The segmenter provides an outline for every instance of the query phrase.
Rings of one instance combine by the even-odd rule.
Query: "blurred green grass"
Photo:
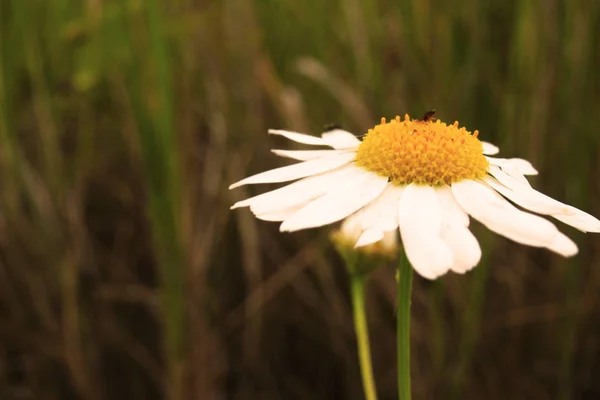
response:
[[[234,201],[263,189],[252,187],[229,192],[226,186],[243,176],[282,164],[269,154],[269,148],[287,145],[265,134],[269,127],[318,133],[323,125],[336,121],[360,135],[382,117],[421,113],[436,107],[440,118],[480,130],[480,137],[501,146],[503,156],[529,158],[541,172],[533,184],[552,196],[600,216],[599,153],[600,81],[600,3],[593,0],[558,1],[318,0],[126,1],[92,0],[5,0],[0,7],[0,399],[63,399],[361,398],[346,278],[324,230],[280,235],[276,225],[254,220],[246,210],[228,211]],[[415,398],[600,398],[596,375],[600,372],[598,238],[563,228],[580,246],[580,256],[569,260],[502,240],[473,225],[485,249],[485,262],[465,277],[448,276],[433,284],[417,278],[414,292],[413,370]],[[393,271],[381,270],[373,277],[368,295],[375,372],[381,398],[395,398]]]

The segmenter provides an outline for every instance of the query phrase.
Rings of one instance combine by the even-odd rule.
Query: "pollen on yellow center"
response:
[[[383,117],[380,124],[369,130],[359,147],[356,158],[356,164],[368,170],[387,177],[394,183],[403,185],[413,183],[435,185],[449,184],[463,180],[471,180],[485,177],[489,163],[482,153],[482,143],[477,139],[478,130],[472,134],[463,127],[459,128],[456,121],[452,126],[438,121],[411,120],[407,114],[403,120],[398,117],[388,122]]]

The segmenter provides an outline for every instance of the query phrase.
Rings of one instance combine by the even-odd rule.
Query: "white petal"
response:
[[[445,274],[451,267],[453,263],[453,255],[447,244],[438,236],[424,235],[416,232],[416,229],[410,228],[403,235],[401,231],[402,241],[409,261],[413,267],[422,277],[433,280]]]
[[[370,172],[362,170],[362,174],[357,176],[351,186],[345,186],[337,188],[314,200],[291,217],[283,222],[280,228],[281,231],[293,231],[326,225],[340,220],[352,214],[367,204],[374,199],[384,190],[388,183],[386,177],[382,177]]]
[[[333,129],[335,130],[328,131],[322,134],[322,138],[327,144],[335,149],[357,149],[361,142],[356,136],[349,132],[341,129]]]
[[[450,268],[455,272],[460,273],[464,273],[477,265],[482,257],[481,249],[477,240],[468,228],[469,223],[469,219],[468,215],[457,202],[449,186],[444,185],[435,189],[442,208],[442,225],[441,236],[451,250],[453,255],[453,263]]]
[[[388,184],[383,192],[374,200],[370,202],[360,210],[345,220],[343,225],[350,220],[358,222],[358,232],[356,247],[365,246],[379,241],[383,239],[397,246],[396,230],[398,226],[397,216],[398,200],[404,188],[392,184]]]
[[[569,238],[565,235],[559,232],[555,239],[551,244],[547,246],[547,248],[565,257],[570,257],[576,255],[578,251],[577,245]]]
[[[554,199],[532,188],[520,184],[520,183],[496,168],[490,168],[489,172],[500,181],[502,185],[489,178],[485,179],[487,183],[500,193],[524,208],[540,214],[550,215],[560,221],[584,232],[600,232],[600,220],[583,211]]]
[[[440,236],[442,220],[442,211],[437,197],[433,188],[429,186],[422,186],[410,183],[405,189],[398,203],[398,218],[401,236],[407,257],[414,269],[422,276],[429,279],[434,279],[447,272],[453,262],[452,252]]]
[[[291,217],[295,213],[307,204],[305,203],[296,206],[278,210],[262,213],[259,214],[255,213],[256,218],[261,220],[268,221],[279,222]]]
[[[499,166],[503,168],[508,167],[515,169],[524,175],[538,175],[539,173],[537,169],[528,161],[521,158],[501,158],[502,165]]]
[[[498,170],[491,172],[498,180],[488,177],[482,179],[495,190],[513,202],[528,210],[541,214],[549,215],[557,213],[563,213],[568,212],[569,206],[558,201],[530,187],[521,184],[509,176]]]
[[[342,190],[356,186],[357,180],[364,176],[364,170],[351,164],[340,169],[317,176],[306,178],[305,180],[292,184],[278,190],[282,191],[276,195],[252,204],[249,208],[255,213],[260,213],[269,212],[306,203],[335,190]]]
[[[375,243],[383,239],[385,234],[380,230],[376,229],[367,229],[359,237],[355,247],[360,247]]]
[[[273,149],[272,152],[279,156],[293,159],[302,161],[306,161],[325,157],[330,156],[348,153],[348,150],[287,150]]]
[[[558,220],[575,228],[584,232],[600,232],[600,220],[589,214],[572,206],[568,206],[568,210],[566,213],[554,214],[551,215]]]
[[[557,228],[550,222],[542,218],[519,210],[483,183],[467,180],[452,184],[452,191],[461,207],[469,214],[491,230],[512,240],[523,244],[538,247],[544,247],[552,243],[558,233]]]
[[[524,159],[518,158],[511,158],[507,160],[511,165],[518,169],[522,174],[527,175],[538,175],[539,173],[533,166],[530,162]]]
[[[361,142],[359,139],[349,132],[339,129],[337,129],[323,133],[321,138],[310,135],[289,131],[270,129],[269,132],[271,134],[283,136],[293,141],[300,143],[311,145],[322,145],[329,146],[335,149],[357,149]]]
[[[499,153],[499,148],[496,146],[488,142],[482,141],[481,141],[483,149],[483,154],[489,155],[493,155]]]
[[[355,153],[346,153],[321,159],[311,160],[292,165],[270,170],[244,179],[231,185],[230,184],[229,190],[246,184],[273,183],[289,181],[298,179],[332,170],[343,165],[353,161],[355,157]]]
[[[538,175],[538,172],[529,161],[519,158],[509,158],[511,159],[502,158],[486,157],[489,163],[501,167],[503,170],[508,169],[514,169],[518,171],[523,175]]]
[[[397,212],[398,208],[397,204],[403,192],[404,188],[389,183],[383,193],[365,207],[361,213],[361,225],[363,230],[376,227],[379,231],[388,232],[397,229],[398,225]]]
[[[465,273],[477,265],[481,259],[482,253],[481,249],[477,240],[468,228],[462,225],[452,224],[444,224],[442,228],[441,237],[451,250],[453,255],[453,263],[450,269],[457,273]]]
[[[525,176],[517,169],[513,167],[505,165],[501,168],[493,163],[492,160],[497,160],[490,157],[486,157],[490,165],[488,168],[488,173],[491,173],[491,171],[501,171],[515,180],[519,182],[524,185],[531,187],[531,185]]]
[[[459,225],[465,227],[469,227],[469,219],[468,215],[457,202],[453,195],[450,187],[446,185],[435,188],[435,190],[442,208],[443,220],[448,225]]]
[[[270,129],[267,133],[271,134],[283,136],[293,141],[304,144],[313,145],[328,145],[326,141],[322,138],[310,135],[290,131],[282,130]]]
[[[537,175],[538,171],[527,160],[516,158],[508,159],[500,158],[486,157],[486,158],[490,164],[496,167],[500,167],[502,171],[518,181],[528,186],[531,186],[525,175]]]
[[[347,182],[362,170],[357,167],[352,163],[324,173],[308,177],[275,190],[258,195],[235,203],[230,209],[249,206],[256,212],[260,213],[265,211],[286,208],[305,201],[313,199],[325,193],[335,186]]]
[[[531,187],[531,185],[526,177],[521,173],[518,170],[510,168],[503,168],[503,170],[506,174],[510,176],[522,184]]]

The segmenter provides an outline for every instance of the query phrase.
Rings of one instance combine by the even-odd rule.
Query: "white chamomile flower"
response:
[[[525,176],[538,174],[527,160],[489,157],[499,152],[497,147],[477,139],[478,131],[472,133],[456,124],[450,125],[432,119],[412,120],[407,115],[403,121],[398,117],[388,122],[383,119],[380,124],[369,130],[362,141],[344,130],[336,129],[317,137],[283,130],[270,130],[269,133],[283,136],[293,141],[309,145],[328,146],[333,149],[300,151],[272,150],[275,154],[301,161],[296,164],[268,171],[249,177],[231,185],[230,189],[249,184],[297,181],[281,188],[236,203],[232,208],[247,207],[261,220],[281,221],[280,230],[289,232],[331,224],[349,217],[360,222],[360,233],[355,246],[360,247],[380,241],[389,233],[398,229],[408,259],[416,271],[425,278],[434,279],[448,272],[464,273],[477,265],[481,257],[481,248],[469,228],[469,215],[491,230],[516,242],[535,247],[543,247],[566,257],[574,256],[578,250],[574,242],[558,230],[552,222],[513,206],[512,202],[528,211],[549,216],[585,232],[600,232],[600,221],[589,214],[544,195],[531,187]]]

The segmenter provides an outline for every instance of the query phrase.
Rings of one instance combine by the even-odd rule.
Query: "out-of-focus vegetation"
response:
[[[232,202],[266,189],[251,187],[229,192],[226,187],[238,178],[283,164],[268,149],[291,145],[265,133],[269,127],[319,133],[323,125],[336,121],[360,135],[382,117],[422,113],[436,107],[439,118],[480,130],[480,137],[501,146],[503,156],[529,158],[541,172],[532,184],[552,196],[600,216],[600,3],[596,0],[330,0],[1,0],[0,13],[0,399],[358,399],[362,397],[345,271],[327,239],[327,229],[280,235],[277,224],[254,220],[248,210],[229,211]],[[570,260],[495,237],[473,222],[486,254],[482,264],[466,276],[449,275],[433,283],[416,277],[413,299],[413,387],[415,399],[600,398],[600,237],[561,226],[580,246],[580,255]],[[395,399],[394,316],[395,277],[391,266],[372,275],[367,296],[376,377],[381,399]]]

